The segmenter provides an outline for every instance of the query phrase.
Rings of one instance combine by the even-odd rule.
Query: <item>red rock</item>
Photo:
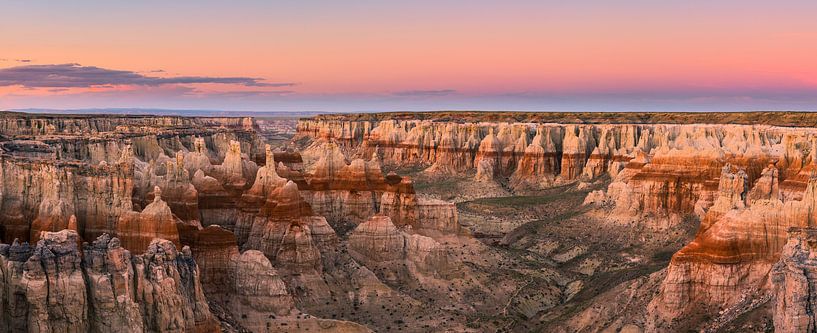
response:
[[[194,258],[200,271],[200,280],[202,287],[206,294],[214,294],[229,293],[229,282],[228,278],[230,273],[229,268],[231,258],[239,254],[237,241],[235,235],[231,232],[216,225],[211,225],[196,232],[192,243],[190,247]]]
[[[122,246],[135,254],[140,254],[144,252],[153,239],[159,238],[168,240],[178,246],[181,246],[175,220],[170,208],[161,198],[161,191],[157,186],[154,190],[154,201],[146,207],[140,212],[128,212],[121,217],[116,228],[118,237],[121,239]]]

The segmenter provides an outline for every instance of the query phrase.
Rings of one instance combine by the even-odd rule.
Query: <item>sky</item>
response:
[[[336,0],[222,1],[115,1],[63,1],[11,0],[0,2],[0,109],[43,108],[159,108],[262,111],[523,110],[538,111],[694,111],[817,110],[817,0],[684,0],[552,1],[548,0],[460,1],[447,0],[377,1]]]

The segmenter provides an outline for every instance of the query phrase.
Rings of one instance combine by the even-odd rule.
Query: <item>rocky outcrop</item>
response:
[[[403,259],[405,256],[405,236],[397,229],[388,216],[380,215],[376,215],[358,226],[350,236],[349,243],[349,249],[353,257],[364,264],[383,263],[387,263]]]
[[[40,238],[40,233],[45,232],[55,232],[65,229],[69,229],[79,233],[76,217],[70,207],[62,200],[47,199],[42,201],[39,208],[39,212],[36,219],[32,222],[31,229],[30,242],[36,244]]]
[[[19,244],[11,245],[17,249],[5,248],[0,259],[2,263],[3,287],[8,293],[3,301],[9,308],[3,313],[7,331],[54,332],[85,332],[90,327],[86,297],[87,292],[81,266],[81,256],[77,248],[78,236],[76,232],[66,230],[58,233],[45,232],[36,247],[28,253],[21,253]],[[8,256],[16,251],[19,257]]]
[[[292,297],[288,294],[286,286],[271,263],[261,252],[254,250],[248,250],[241,254],[234,255],[229,262],[227,286],[234,297],[230,302],[231,311],[236,314],[242,314],[247,316],[246,320],[241,319],[244,327],[256,331],[264,330],[264,323],[268,321],[270,314],[277,316],[285,316],[295,309]]]
[[[583,172],[585,164],[588,158],[588,150],[592,151],[594,148],[594,144],[592,136],[592,128],[578,127],[580,128],[568,127],[565,132],[562,144],[562,156],[560,177],[565,180],[573,180],[579,178]]]
[[[137,303],[136,288],[133,280],[135,275],[131,253],[120,246],[120,241],[105,234],[90,244],[86,244],[83,248],[83,262],[86,279],[95,282],[88,285],[88,299],[92,306],[94,317],[92,321],[92,326],[95,331],[122,330],[132,332],[141,332],[145,330],[144,320],[141,306]],[[169,312],[173,309],[164,309]]]
[[[270,146],[266,144],[265,151],[265,155],[266,157],[264,166],[259,168],[255,176],[255,180],[252,187],[242,194],[242,200],[251,204],[262,205],[265,200],[272,195],[275,190],[283,186],[287,183],[287,179],[280,177],[276,170],[277,164],[275,160],[274,154]]]
[[[268,330],[284,332],[295,332],[303,330],[316,331],[370,332],[365,327],[348,322],[316,318],[300,312],[295,306],[295,302],[279,272],[278,268],[290,274],[317,273],[314,259],[320,265],[321,256],[313,257],[313,261],[301,258],[305,250],[320,248],[324,246],[335,248],[337,244],[337,237],[323,218],[313,218],[310,226],[317,231],[313,233],[316,244],[312,246],[304,246],[303,239],[297,235],[288,236],[294,241],[284,240],[278,257],[280,263],[276,269],[271,262],[261,251],[249,250],[239,253],[236,240],[232,233],[218,226],[208,226],[197,233],[192,253],[200,268],[202,289],[221,319],[245,330],[260,332]]]
[[[263,213],[257,218],[251,220],[247,241],[243,248],[259,250],[275,262],[291,269],[295,272],[312,269],[316,270],[320,268],[320,251],[312,239],[313,235],[310,226],[315,224],[314,219],[322,219],[322,217],[314,216],[310,207],[300,195],[297,185],[290,180],[286,185],[275,190],[267,202]],[[323,234],[328,231],[325,226],[321,224],[319,230]],[[319,236],[327,237],[325,234]],[[242,225],[242,230],[246,229]]]
[[[263,201],[262,197],[271,189],[272,183],[277,177],[274,170],[270,170],[269,166],[262,167],[260,171],[257,165],[242,153],[242,143],[232,140],[221,165],[210,165],[203,153],[195,152],[189,153],[184,160],[190,160],[197,164],[196,169],[191,182],[198,192],[199,210],[204,225],[218,225],[237,233],[241,242],[245,240],[243,231],[236,230],[236,221],[243,218],[251,218],[257,212]],[[240,210],[246,210],[246,214],[239,214]],[[261,180],[260,184],[256,185],[255,180]],[[247,195],[241,196],[247,190]]]
[[[53,214],[74,214],[77,220],[77,228],[83,239],[93,239],[102,233],[112,231],[119,218],[124,212],[132,210],[133,177],[129,172],[131,167],[126,163],[89,165],[56,161],[36,161],[0,155],[0,228],[5,242],[10,242],[17,238],[28,241],[31,234],[37,234],[40,228],[49,229],[48,223],[64,224],[70,215],[54,219]],[[36,229],[32,230],[31,225],[37,219]],[[37,218],[41,213],[41,206],[44,210],[39,221]],[[52,209],[62,210],[63,213],[52,211]]]
[[[745,184],[751,184],[761,177],[764,168],[775,159],[776,143],[767,137],[772,132],[756,132],[750,128],[730,127],[726,126],[717,128],[702,125],[698,127],[664,127],[642,134],[632,158],[621,171],[617,172],[615,178],[607,189],[608,201],[616,203],[611,216],[616,220],[626,223],[649,220],[655,221],[648,226],[655,228],[676,228],[685,217],[692,216],[703,218],[714,203],[723,166],[728,163],[744,171],[746,177]]]
[[[199,218],[195,189],[190,184],[190,177],[196,170],[184,172],[188,167],[178,155],[176,161],[166,156],[174,156],[178,152],[185,154],[194,149],[202,156],[212,155],[215,162],[227,157],[230,139],[236,142],[248,152],[242,159],[251,160],[263,155],[255,131],[256,126],[251,119],[130,116],[33,115],[3,112],[0,116],[0,205],[0,235],[7,243],[16,238],[27,240],[37,235],[40,229],[57,230],[64,225],[63,221],[54,226],[42,225],[56,222],[44,215],[33,229],[31,224],[40,215],[40,205],[61,200],[61,205],[76,216],[78,230],[83,239],[94,239],[103,233],[114,233],[120,217],[133,209],[133,203],[138,211],[152,201],[152,190],[157,185],[165,191],[165,199],[174,214],[187,224],[195,226]],[[243,167],[254,177],[253,163],[241,162]]]
[[[637,121],[638,125],[624,123],[597,125],[573,125],[556,122],[540,125],[515,121],[485,121],[499,117],[485,116],[479,120],[454,123],[443,115],[422,120],[392,120],[372,121],[365,118],[382,118],[384,114],[364,117],[319,117],[315,120],[302,120],[299,124],[299,139],[312,139],[312,147],[321,147],[335,139],[347,156],[380,156],[384,165],[395,166],[424,165],[430,174],[457,174],[471,172],[478,173],[481,180],[486,180],[501,174],[505,177],[513,175],[511,185],[525,187],[548,187],[554,183],[596,178],[605,174],[616,175],[634,155],[636,148],[650,155],[660,154],[653,159],[661,169],[649,172],[665,173],[670,170],[697,172],[707,168],[707,174],[716,179],[723,163],[710,162],[722,158],[733,164],[744,166],[760,164],[746,169],[752,181],[767,162],[746,160],[772,156],[770,147],[781,143],[784,137],[793,135],[792,143],[803,140],[804,131],[765,126],[709,125],[660,125]],[[809,159],[791,157],[783,169]],[[571,123],[576,123],[573,118],[564,118]],[[696,158],[685,160],[685,154]],[[646,120],[654,115],[644,115]],[[343,140],[338,139],[337,135],[343,135]]]
[[[436,150],[436,158],[434,162],[426,171],[430,173],[436,173],[449,174],[471,170],[474,166],[475,153],[480,144],[480,140],[479,136],[481,131],[478,126],[471,124],[467,124],[447,123],[439,133],[439,137],[434,139],[437,143]]]
[[[455,265],[449,264],[449,256],[445,249],[436,241],[429,237],[404,232],[397,229],[388,216],[382,215],[376,215],[358,226],[349,236],[349,252],[353,258],[371,270],[379,272],[388,281],[407,281],[407,279],[422,279],[426,276],[447,276],[456,270]]]
[[[134,332],[152,331],[157,332],[216,332],[219,328],[210,312],[198,281],[198,271],[187,248],[179,253],[171,242],[156,239],[143,256],[133,256],[119,245],[118,239],[103,235],[92,244],[85,245],[81,254],[77,247],[78,235],[75,231],[64,230],[59,232],[44,232],[35,249],[19,243],[0,246],[0,283],[9,294],[0,293],[8,307],[3,313],[3,330],[18,332],[79,332],[112,330]]]
[[[810,179],[801,201],[781,201],[770,185],[777,183],[772,177],[778,174],[773,165],[764,170],[754,189],[747,190],[745,184],[746,176],[740,171],[730,171],[729,167],[724,168],[716,201],[703,220],[701,228],[693,241],[673,256],[660,292],[650,305],[650,312],[655,320],[655,327],[664,326],[671,322],[691,323],[703,314],[712,313],[736,304],[744,294],[769,289],[768,281],[772,265],[782,257],[787,261],[784,246],[787,242],[787,229],[792,228],[812,228],[817,222],[814,211],[817,200],[817,178]],[[747,193],[754,200],[746,203]],[[799,240],[795,239],[792,244],[798,244]]]
[[[817,297],[814,296],[814,292],[817,287],[817,264],[813,255],[817,241],[817,229],[811,228],[791,228],[789,232],[789,238],[781,254],[781,259],[774,267],[771,274],[776,302],[774,310],[774,324],[775,332],[814,332],[817,328],[817,314],[814,310],[817,305]]]
[[[116,233],[120,239],[123,247],[135,254],[140,254],[145,251],[155,238],[165,239],[179,246],[180,246],[179,234],[174,217],[167,203],[162,200],[161,189],[155,186],[153,194],[154,198],[152,203],[147,206],[140,212],[128,212],[121,217],[116,228]]]
[[[482,140],[479,146],[474,162],[476,166],[477,172],[475,180],[480,181],[485,181],[492,180],[501,169],[503,148],[500,142],[494,134],[494,129],[489,127],[489,133]]]
[[[152,202],[155,195],[153,190],[158,187],[162,192],[163,199],[170,207],[172,212],[179,218],[185,221],[200,221],[200,217],[198,201],[198,193],[195,187],[191,182],[191,175],[185,167],[183,154],[179,152],[174,159],[168,159],[159,166],[145,163],[141,169],[136,171],[136,181],[134,201],[143,207]]]
[[[379,199],[385,189],[384,179],[378,160],[367,161],[356,159],[347,164],[344,156],[337,145],[329,144],[326,151],[307,173],[306,178],[309,186],[302,191],[304,197],[310,204],[316,214],[324,216],[333,224],[349,223],[354,224],[359,223],[375,213],[378,209]]]
[[[200,282],[199,272],[188,247],[183,248],[181,252],[177,252],[173,242],[158,239],[152,241],[144,255],[135,257],[133,264],[136,278],[137,300],[143,311],[146,330],[162,331],[173,330],[180,330],[198,332],[218,332],[217,324],[209,310]]]
[[[531,143],[524,148],[524,153],[516,169],[511,178],[511,184],[517,188],[550,186],[553,183],[554,177],[559,171],[561,167],[561,156],[552,138],[559,133],[552,133],[559,128],[539,126],[536,130],[536,134],[531,141]]]
[[[200,281],[206,294],[211,295],[229,292],[228,285],[229,287],[230,262],[233,257],[239,253],[237,240],[233,233],[216,225],[211,225],[196,232],[190,248],[199,269],[201,277]]]

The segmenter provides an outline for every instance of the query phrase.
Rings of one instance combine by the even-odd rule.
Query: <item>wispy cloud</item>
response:
[[[29,59],[28,59],[15,59],[16,62],[27,63],[29,63],[33,61]]]
[[[260,97],[269,97],[282,96],[289,95],[297,93],[292,90],[272,90],[270,91],[240,91],[218,92],[195,92],[190,95],[199,95],[208,97],[213,98],[237,98]]]
[[[451,89],[443,89],[441,90],[412,90],[400,91],[392,93],[391,95],[408,97],[413,96],[442,96],[454,94],[458,91]]]
[[[294,86],[295,83],[286,82],[280,83],[266,83],[260,78],[242,77],[177,76],[173,77],[160,77],[144,75],[133,71],[108,69],[91,66],[83,66],[79,64],[52,64],[50,65],[27,65],[0,69],[0,86],[19,86],[31,88],[88,88],[92,87],[128,85],[133,86],[157,86],[175,84],[229,84],[253,87],[285,87]]]

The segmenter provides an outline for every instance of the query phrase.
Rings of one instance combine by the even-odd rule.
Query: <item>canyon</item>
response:
[[[817,115],[806,113],[564,113],[462,112],[323,114],[298,120],[268,118],[99,115],[58,115],[0,112],[0,259],[0,331],[5,332],[368,332],[402,331],[525,332],[669,332],[688,331],[797,332],[817,330],[815,249],[817,230]]]

